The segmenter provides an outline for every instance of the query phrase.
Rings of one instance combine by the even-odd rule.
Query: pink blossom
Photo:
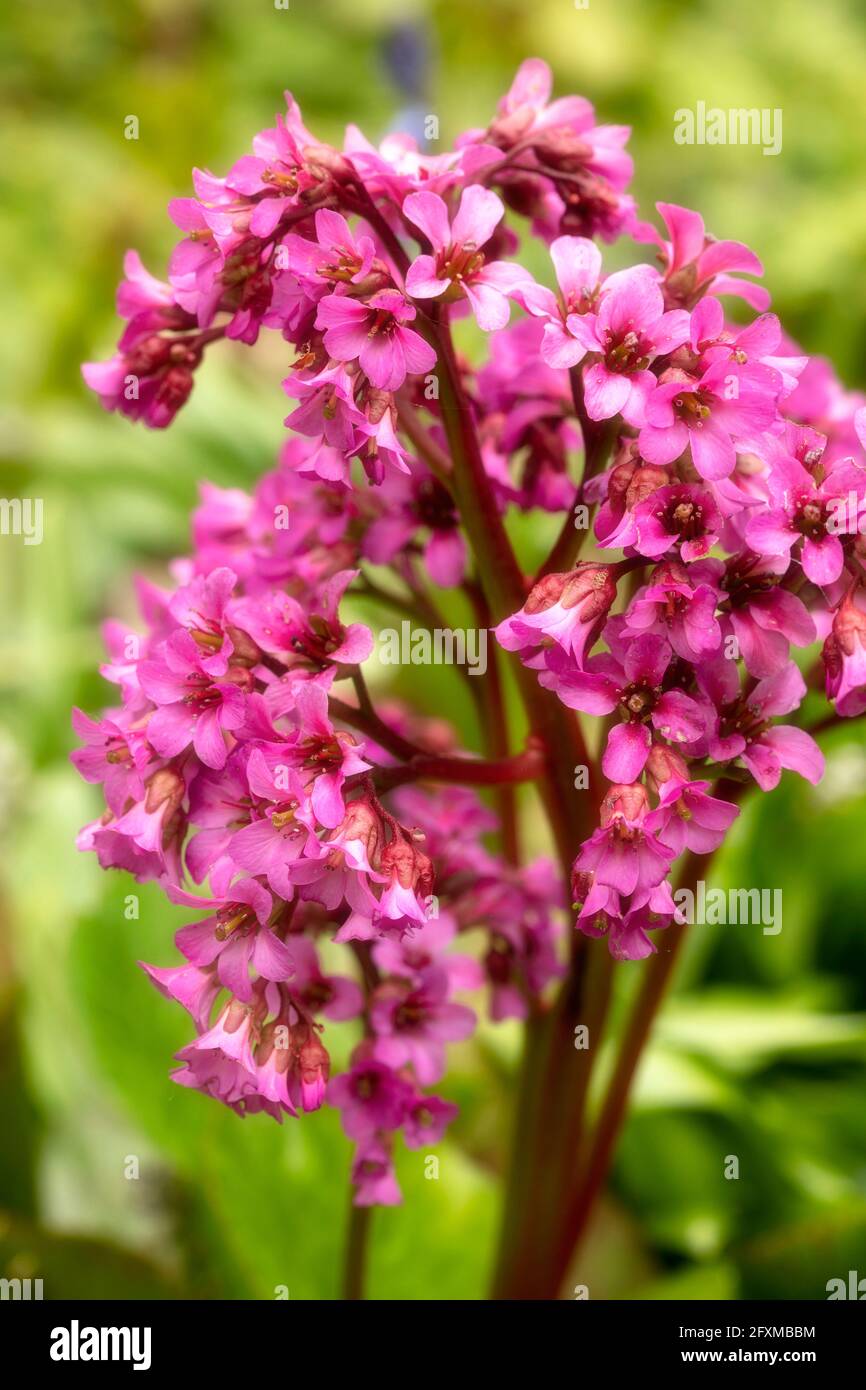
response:
[[[503,328],[509,319],[508,297],[530,276],[519,266],[497,261],[485,261],[484,248],[504,214],[504,205],[494,192],[472,183],[463,193],[454,220],[449,222],[447,203],[435,193],[413,193],[403,203],[403,215],[421,230],[433,249],[433,255],[419,254],[409,268],[406,278],[406,291],[414,299],[428,299],[446,295],[455,298],[466,295],[480,328],[489,331]]]
[[[741,243],[733,241],[718,241],[707,235],[703,218],[696,212],[673,204],[657,203],[656,207],[667,229],[669,239],[662,238],[651,224],[638,224],[634,234],[641,240],[656,242],[665,258],[664,285],[668,304],[690,307],[705,293],[741,296],[751,307],[761,311],[769,304],[769,294],[761,287],[737,278],[740,274],[763,275],[763,267],[757,256]]]
[[[600,361],[585,369],[583,377],[586,412],[592,421],[607,420],[620,413],[629,425],[642,426],[647,399],[657,386],[656,376],[647,369],[655,357],[670,353],[688,338],[688,316],[681,310],[666,312],[656,273],[650,267],[639,266],[610,275],[601,286],[597,311],[571,313],[566,320],[568,330],[584,351],[601,355]]]
[[[662,637],[647,633],[624,644],[620,657],[612,654],[589,658],[583,671],[569,665],[568,660],[554,652],[547,654],[547,669],[540,677],[540,683],[547,688],[552,688],[568,707],[594,714],[608,714],[618,709],[625,721],[611,729],[601,769],[610,780],[636,780],[643,769],[652,743],[651,727],[674,742],[689,742],[698,737],[703,727],[701,712],[696,701],[677,688],[664,689],[664,678],[672,657],[672,650]]]
[[[677,379],[659,382],[646,400],[645,421],[638,437],[638,446],[643,457],[653,464],[664,465],[680,457],[689,447],[694,465],[704,480],[717,481],[727,477],[735,468],[737,443],[766,431],[774,420],[774,398],[764,378],[744,369],[734,374],[726,362],[711,364],[698,379],[680,373]]]
[[[611,566],[584,564],[570,572],[548,575],[533,587],[522,609],[495,628],[497,640],[507,651],[536,646],[545,639],[552,639],[582,667],[587,651],[592,645],[617,594],[615,573]]]
[[[436,363],[436,352],[417,332],[404,326],[416,318],[416,310],[395,290],[381,290],[365,303],[344,294],[335,293],[320,301],[316,318],[316,326],[324,329],[324,344],[327,351],[339,361],[350,362],[356,359],[372,385],[382,390],[393,391],[401,386],[408,375],[430,372]]]
[[[857,531],[861,512],[866,510],[866,469],[852,460],[837,461],[820,482],[795,458],[783,455],[776,458],[768,480],[772,506],[750,518],[746,528],[746,540],[762,555],[787,555],[794,545],[802,541],[800,556],[804,572],[815,584],[830,585],[842,575],[844,552],[840,532]]]
[[[600,827],[581,847],[574,864],[575,872],[594,874],[596,884],[623,895],[641,894],[661,883],[674,856],[674,851],[663,844],[653,832],[646,792],[640,784],[612,786],[605,799]]]

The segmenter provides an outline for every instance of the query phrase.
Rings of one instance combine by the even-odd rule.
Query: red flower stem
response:
[[[481,689],[478,713],[483,745],[487,758],[496,759],[507,757],[511,749],[503,679],[503,654],[494,640],[489,645],[489,655],[486,678],[480,682]],[[516,866],[520,859],[517,805],[514,785],[503,784],[496,788],[496,805],[500,820],[500,839],[502,852],[508,863]],[[491,626],[491,617],[484,594],[479,585],[472,581],[466,581],[463,587],[472,606],[479,626],[488,630]]]
[[[549,1297],[555,1297],[584,1235],[605,1182],[625,1116],[632,1086],[642,1054],[672,975],[685,934],[686,925],[674,922],[659,937],[657,953],[646,963],[640,988],[621,1039],[609,1086],[590,1140],[585,1167],[578,1174],[561,1213],[561,1236],[549,1267]],[[688,853],[676,886],[693,888],[699,874],[706,873],[713,856],[699,856]],[[713,793],[735,803],[743,796],[744,785],[722,780]]]
[[[426,325],[438,352],[440,407],[452,458],[456,500],[474,553],[479,579],[494,624],[522,607],[527,589],[504,527],[496,497],[484,465],[470,403],[464,393],[448,325],[438,319]],[[547,771],[541,789],[566,881],[577,846],[585,838],[588,826],[588,806],[592,804],[595,776],[577,719],[550,693],[541,688],[534,673],[514,659],[512,665],[532,732],[540,739],[547,756]],[[577,764],[588,766],[590,788],[589,797],[575,794],[574,769]]]
[[[420,755],[400,767],[376,769],[373,779],[377,790],[384,792],[409,782],[427,780],[473,786],[498,786],[536,780],[544,769],[544,756],[539,746],[531,746],[522,753],[496,760],[485,760],[462,757],[443,757]]]
[[[603,470],[616,435],[616,420],[598,423],[590,421],[585,411],[581,372],[573,368],[570,373],[575,413],[580,424],[584,447],[584,461],[582,475],[575,492],[572,507],[565,516],[560,533],[549,555],[536,576],[536,581],[549,574],[567,571],[573,567],[589,534],[589,527],[582,529],[574,527],[573,507],[582,501],[584,484]]]
[[[361,1207],[354,1205],[353,1192],[350,1186],[350,1203],[348,1216],[341,1297],[345,1301],[361,1301],[364,1297],[364,1287],[371,1228],[373,1207]]]
[[[372,1207],[355,1207],[353,1186],[350,1181],[350,1203],[347,1221],[343,1266],[342,1297],[344,1301],[358,1301],[363,1299],[367,1259],[372,1223]],[[364,1033],[368,1038],[372,1033],[369,1016],[369,1001],[381,978],[373,958],[369,942],[353,941],[350,945],[358,963],[365,1000],[363,1020]]]
[[[549,1269],[550,1296],[554,1297],[585,1232],[596,1201],[602,1190],[626,1113],[628,1101],[638,1065],[673,971],[685,933],[685,927],[675,923],[666,929],[664,941],[646,966],[641,986],[621,1042],[612,1078],[593,1134],[585,1171],[562,1216],[561,1237],[558,1249]]]
[[[582,997],[580,977],[586,951],[576,942],[571,973],[556,1008],[537,1009],[527,1021],[514,1140],[507,1183],[495,1287],[506,1290],[534,1230],[536,1209],[544,1183],[544,1159],[549,1123],[544,1077],[556,1068],[563,1031],[568,1032],[570,1055],[574,1055],[572,1030],[574,1002]],[[437,349],[440,372],[440,407],[452,457],[455,496],[474,552],[479,578],[494,622],[522,607],[527,590],[502,522],[499,507],[483,463],[470,402],[464,393],[448,327],[438,317],[427,329]],[[539,686],[534,673],[517,661],[512,665],[531,728],[545,750],[547,775],[541,781],[540,790],[560,859],[564,890],[568,894],[571,864],[579,845],[588,835],[598,800],[598,771],[589,757],[577,718]],[[576,792],[573,773],[578,765],[588,769],[589,790]]]
[[[329,700],[330,712],[334,717],[364,733],[400,760],[406,762],[420,755],[424,755],[424,750],[404,738],[385,724],[374,711],[366,712],[330,695]]]

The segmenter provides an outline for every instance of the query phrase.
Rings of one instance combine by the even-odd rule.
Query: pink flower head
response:
[[[338,283],[361,284],[369,272],[376,254],[375,242],[368,236],[356,237],[343,215],[322,207],[316,212],[314,220],[316,239],[312,240],[290,233],[282,241],[290,271],[301,279],[316,281],[323,291],[328,286]]]
[[[761,555],[787,556],[794,545],[802,542],[800,557],[804,572],[813,583],[824,586],[833,584],[842,574],[845,554],[840,534],[858,531],[861,517],[866,511],[866,469],[852,459],[836,461],[820,481],[794,457],[782,455],[776,458],[768,481],[773,506],[752,516],[746,527],[746,541]]]
[[[588,647],[592,646],[617,595],[614,567],[589,563],[580,565],[571,572],[547,575],[534,586],[521,610],[502,622],[495,630],[497,640],[506,650],[515,651],[538,645],[551,638],[582,667]]]
[[[430,372],[436,364],[436,352],[417,332],[404,326],[416,318],[416,311],[396,289],[378,291],[366,302],[335,292],[319,302],[315,326],[324,329],[324,345],[327,352],[341,362],[357,361],[373,387],[392,392],[402,385],[407,376]]]
[[[445,1063],[444,1042],[465,1039],[475,1030],[476,1016],[471,1008],[448,1001],[449,981],[446,971],[435,965],[423,971],[422,980],[418,984],[387,982],[378,988],[371,1003],[370,1016],[376,1038],[374,1056],[394,1068],[410,1063],[421,1085],[434,1084],[443,1075]]]
[[[426,1148],[437,1144],[443,1136],[446,1129],[458,1113],[458,1107],[436,1096],[417,1093],[409,1103],[404,1123],[404,1135],[407,1148],[412,1149]]]
[[[674,851],[661,843],[653,832],[646,790],[640,784],[611,786],[602,807],[601,825],[581,847],[574,863],[575,873],[594,873],[596,884],[623,895],[646,892],[662,882],[674,857]]]
[[[676,655],[688,662],[697,663],[706,652],[715,651],[722,641],[721,628],[715,615],[720,593],[711,573],[702,572],[700,562],[689,567],[675,560],[668,560],[659,565],[650,577],[650,582],[635,595],[626,612],[627,631],[636,633],[651,632],[666,637]]]
[[[710,756],[719,761],[740,758],[763,791],[771,790],[777,786],[783,769],[794,770],[814,785],[820,780],[824,770],[824,758],[813,738],[805,731],[794,726],[773,724],[772,718],[790,713],[799,706],[806,692],[805,683],[795,664],[791,661],[775,674],[758,682],[751,691],[743,695],[738,694],[739,679],[736,664],[722,660],[714,671],[707,667],[700,669],[698,678],[713,695],[720,708],[709,744]]]
[[[363,1011],[364,1003],[362,991],[354,981],[344,977],[326,974],[321,968],[315,946],[306,937],[296,936],[291,939],[291,953],[293,968],[291,987],[292,997],[312,1014],[322,1013],[328,1019],[339,1021],[357,1017]]]
[[[117,410],[132,420],[141,420],[151,428],[166,428],[189,398],[194,384],[194,373],[201,360],[202,352],[195,337],[172,339],[153,334],[107,361],[82,364],[82,375],[87,385],[99,395],[103,408],[109,411]]]
[[[395,838],[387,844],[381,853],[379,866],[386,883],[380,898],[378,913],[380,917],[394,921],[422,925],[427,921],[427,900],[433,888],[433,867],[429,858],[407,839]]]
[[[494,192],[472,183],[464,191],[453,223],[449,222],[447,205],[437,194],[424,192],[408,195],[403,204],[403,215],[422,231],[433,249],[433,255],[420,254],[409,268],[406,278],[406,292],[415,299],[435,298],[447,294],[450,299],[467,298],[480,327],[486,331],[501,329],[507,324],[510,312],[508,298],[530,275],[519,266],[497,261],[486,262],[483,250],[504,214],[504,205]]]
[[[390,1206],[400,1204],[402,1197],[396,1178],[390,1153],[380,1140],[372,1138],[364,1141],[359,1147],[352,1169],[352,1180],[355,1187],[354,1205],[363,1207],[373,1205]]]
[[[572,313],[567,320],[567,328],[585,352],[598,353],[602,359],[584,371],[584,392],[586,411],[591,420],[600,421],[621,414],[628,424],[638,427],[643,424],[646,401],[657,385],[656,376],[647,369],[655,357],[670,353],[688,339],[688,315],[680,310],[666,312],[656,272],[648,266],[638,266],[612,274],[602,284],[596,312]]]
[[[247,765],[246,778],[249,792],[264,805],[264,814],[244,825],[229,837],[226,847],[233,862],[250,873],[265,876],[272,891],[287,901],[293,899],[295,878],[303,879],[305,875],[298,872],[299,867],[306,871],[311,853],[311,844],[315,845],[316,820],[307,791],[300,775],[291,765],[287,754],[281,764],[279,754],[268,757],[262,748],[252,748]]]
[[[462,146],[481,145],[471,167],[485,168],[495,164],[495,176],[508,203],[533,219],[533,229],[548,240],[560,232],[576,232],[588,236],[598,234],[612,242],[633,219],[634,201],[623,193],[633,174],[632,160],[624,149],[631,131],[626,126],[596,126],[593,106],[582,97],[572,96],[550,101],[553,83],[550,67],[541,59],[531,58],[522,63],[509,90],[499,104],[497,114],[486,130],[467,131],[457,142]],[[520,155],[518,171],[501,159],[500,150]]]
[[[664,261],[664,293],[668,305],[690,308],[706,293],[737,295],[758,311],[766,310],[770,298],[766,289],[735,277],[744,274],[763,276],[763,267],[757,256],[741,243],[732,241],[718,241],[707,235],[703,219],[699,213],[673,204],[657,203],[656,207],[667,229],[668,239],[664,239],[650,223],[637,224],[634,233],[637,239],[654,243],[660,248]]]
[[[258,976],[275,981],[288,979],[293,971],[292,957],[284,944],[268,926],[272,905],[271,895],[254,878],[245,878],[227,886],[220,897],[202,898],[170,885],[166,891],[173,902],[204,908],[217,908],[215,913],[180,929],[175,938],[177,947],[192,965],[202,969],[216,962],[220,984],[245,1003],[254,997],[248,970],[251,964]]]
[[[634,507],[633,513],[625,518],[616,532],[605,538],[605,549],[618,544],[631,546],[640,554],[657,559],[676,549],[681,560],[687,564],[705,557],[717,541],[723,525],[721,512],[712,494],[707,488],[696,484],[677,483],[655,489]]]
[[[791,644],[805,648],[817,639],[816,624],[801,598],[781,586],[784,565],[774,557],[763,558],[747,551],[743,558],[734,557],[727,562],[719,578],[727,611],[727,620],[737,641],[746,668],[750,675],[760,678],[773,675],[787,663]]]
[[[444,485],[431,474],[413,470],[412,474],[392,475],[388,491],[388,505],[382,516],[371,524],[364,535],[363,553],[376,564],[391,563],[422,527],[429,529],[429,537],[424,545],[424,563],[433,582],[444,588],[457,587],[462,581],[466,572],[467,552],[453,498]]]
[[[357,570],[337,572],[328,580],[312,613],[283,591],[267,590],[253,597],[244,597],[233,602],[230,611],[232,621],[252,638],[262,650],[280,659],[290,671],[304,677],[326,679],[337,667],[356,665],[369,657],[373,647],[373,636],[369,628],[362,624],[343,625],[339,618],[339,604],[347,587],[357,575]],[[294,706],[294,682],[289,682],[287,700],[290,708]]]
[[[215,967],[211,965],[204,968],[188,964],[167,968],[161,968],[138,962],[144,971],[164,996],[180,1003],[190,1014],[200,1032],[207,1031],[213,1004],[222,987]]]
[[[540,684],[554,690],[567,707],[598,715],[606,715],[618,709],[624,721],[610,731],[601,769],[610,780],[634,781],[642,772],[652,745],[652,728],[669,740],[681,743],[691,742],[703,732],[704,721],[699,704],[679,688],[664,689],[665,674],[672,658],[671,648],[663,637],[647,634],[628,641],[620,648],[621,659],[611,653],[589,658],[584,671],[579,671],[554,649],[547,656],[547,669],[540,677]]]
[[[379,1131],[393,1131],[401,1126],[413,1095],[411,1086],[399,1073],[370,1055],[368,1049],[360,1051],[350,1070],[330,1080],[327,1096],[328,1102],[340,1110],[344,1131],[351,1139],[360,1140],[371,1138]]]
[[[710,853],[721,845],[728,829],[739,814],[739,807],[708,794],[709,781],[679,783],[671,779],[660,788],[660,804],[656,817],[658,839],[679,855],[687,849],[697,854]]]
[[[69,758],[86,782],[103,784],[106,803],[117,816],[122,815],[130,800],[139,801],[144,795],[143,777],[151,758],[144,732],[130,728],[124,715],[118,711],[116,719],[106,718],[93,720],[76,707],[71,714],[74,730],[84,741],[84,747],[74,750]]]
[[[654,953],[657,948],[647,934],[651,930],[664,929],[674,920],[675,906],[669,885],[665,880],[635,895],[624,903],[616,891],[599,882],[591,883],[591,875],[578,872],[574,876],[576,897],[580,898],[577,926],[584,934],[597,938],[606,937],[611,956],[617,960],[641,960]],[[578,886],[580,881],[589,878],[590,887],[585,891]]]
[[[139,677],[144,692],[157,707],[147,723],[147,737],[154,749],[164,757],[174,756],[192,744],[197,755],[206,766],[218,769],[224,766],[229,751],[223,735],[238,729],[244,720],[244,697],[242,686],[247,683],[247,672],[241,668],[232,668],[225,680],[215,680],[202,668],[202,651],[190,633],[179,629],[165,644],[161,658],[140,662]]]
[[[172,597],[168,606],[172,618],[189,632],[201,652],[199,663],[203,671],[214,677],[224,676],[234,650],[233,643],[225,625],[226,606],[236,587],[237,577],[230,568],[221,567],[206,575],[197,575],[186,585],[181,586]]]
[[[582,359],[586,351],[584,345],[568,331],[567,321],[570,316],[596,311],[600,289],[602,260],[601,253],[595,243],[585,238],[564,236],[551,243],[550,252],[560,292],[559,297],[545,287],[530,281],[520,287],[515,297],[528,312],[544,320],[544,333],[540,349],[543,360],[552,368],[570,368]]]
[[[693,464],[702,478],[713,481],[725,478],[735,469],[738,442],[751,439],[769,428],[775,417],[775,393],[766,377],[744,368],[732,371],[729,363],[719,362],[709,366],[698,379],[676,371],[674,380],[661,380],[647,398],[644,423],[637,440],[640,452],[647,461],[659,465],[671,463],[690,448]]]

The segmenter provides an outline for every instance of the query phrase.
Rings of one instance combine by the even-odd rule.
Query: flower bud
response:
[[[640,783],[626,785],[615,784],[610,787],[601,805],[600,822],[603,828],[609,825],[615,820],[622,819],[631,823],[640,823],[650,808],[647,791]]]

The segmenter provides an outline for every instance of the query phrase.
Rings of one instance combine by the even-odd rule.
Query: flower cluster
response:
[[[325,1096],[342,1111],[347,1134],[359,1143],[355,1170],[359,1203],[399,1200],[390,1154],[395,1131],[402,1130],[410,1148],[435,1144],[456,1108],[430,1092],[445,1071],[445,1044],[473,1033],[476,1014],[453,996],[489,983],[493,1017],[524,1017],[533,994],[559,973],[554,944],[564,899],[551,863],[542,860],[520,875],[481,842],[497,821],[470,788],[398,786],[380,800],[399,761],[451,751],[454,736],[441,722],[413,719],[396,706],[368,725],[349,684],[350,703],[336,700],[331,688],[358,672],[374,643],[369,627],[340,621],[341,596],[359,571],[338,569],[349,553],[357,560],[380,517],[357,518],[352,543],[311,546],[303,516],[323,527],[331,501],[324,485],[300,476],[291,444],[278,470],[260,480],[254,496],[206,485],[194,519],[195,555],[174,565],[177,586],[167,591],[139,581],[142,633],[109,622],[104,677],[120,687],[122,704],[95,721],[76,709],[73,724],[85,745],[71,756],[83,778],[103,786],[107,810],[80,833],[79,846],[95,852],[101,865],[161,883],[171,901],[206,913],[176,933],[181,965],[143,967],[155,985],[189,1012],[197,1037],[181,1051],[173,1080],[218,1098],[241,1115],[265,1110],[276,1119],[318,1108]],[[364,1034],[348,1072],[328,1084],[330,1060],[322,1035],[327,1021],[361,1019]],[[489,943],[482,961],[451,949],[459,933],[482,927]],[[340,942],[348,973],[330,973],[324,958]],[[210,891],[189,892],[187,881]]]
[[[477,1017],[457,995],[487,985],[492,1019],[524,1018],[566,968],[561,944],[569,895],[582,933],[605,937],[613,956],[634,960],[656,949],[648,933],[673,921],[676,860],[716,850],[737,813],[735,801],[712,791],[751,779],[766,792],[788,768],[816,782],[823,757],[794,715],[808,690],[794,654],[822,641],[827,694],[841,717],[866,711],[866,603],[863,596],[866,416],[823,361],[809,361],[782,333],[749,248],[708,236],[699,213],[659,203],[666,235],[636,217],[625,128],[600,126],[583,98],[553,99],[546,65],[526,61],[488,127],[463,133],[450,153],[425,154],[407,137],[389,136],[378,149],[350,128],[342,152],[315,141],[294,102],[222,179],[196,170],[193,196],[170,205],[182,237],[162,283],[130,252],[117,306],[127,324],[114,358],[83,369],[105,406],[161,429],[187,401],[206,348],[222,337],[252,344],[266,327],[290,343],[288,438],[277,466],[249,493],[205,485],[193,521],[193,555],[174,563],[171,589],[138,583],[142,631],[109,622],[104,676],[120,688],[119,705],[95,721],[76,710],[77,770],[104,790],[106,811],[80,834],[101,865],[159,881],[171,901],[205,914],[176,933],[182,964],[144,967],[156,987],[187,1010],[196,1031],[173,1077],[245,1114],[293,1115],[333,1103],[357,1149],[354,1176],[358,1204],[398,1201],[392,1149],[399,1130],[410,1149],[437,1143],[456,1108],[431,1091],[445,1075],[445,1046],[471,1034]],[[473,788],[546,775],[554,748],[479,758],[458,748],[449,725],[389,701],[373,704],[362,669],[374,650],[375,632],[346,613],[353,597],[435,615],[431,590],[462,587],[546,702],[604,719],[600,820],[570,847],[571,882],[545,858],[526,865],[489,847],[499,821]],[[551,562],[504,608],[463,511],[468,499],[506,546],[509,513],[565,513]],[[359,1038],[346,1072],[330,1078],[325,1022],[355,1020]],[[657,261],[605,274],[598,240],[656,247]],[[476,368],[455,351],[450,328],[469,314],[488,338],[487,360]],[[519,261],[518,226],[549,248],[550,284],[539,284]],[[733,295],[759,314],[744,326],[728,319],[722,302]],[[390,567],[387,593],[370,575],[370,566]],[[482,948],[454,949],[477,928]]]

